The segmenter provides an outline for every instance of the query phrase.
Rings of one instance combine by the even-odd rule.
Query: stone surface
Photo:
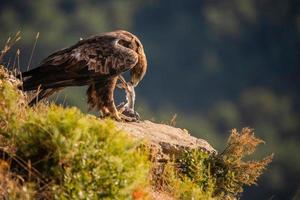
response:
[[[164,124],[159,124],[151,122],[146,120],[147,121],[124,123],[126,122],[117,122],[116,124],[119,129],[123,130],[128,133],[135,138],[140,139],[144,139],[150,142],[151,148],[152,151],[156,151],[159,160],[168,159],[169,155],[176,156],[185,149],[198,149],[210,153],[217,153],[217,151],[206,141],[202,139],[197,138],[190,135],[187,130],[178,128]]]

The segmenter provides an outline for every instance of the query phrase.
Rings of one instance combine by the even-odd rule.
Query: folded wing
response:
[[[52,54],[42,61],[39,67],[23,73],[22,75],[23,79],[23,90],[34,90],[38,88],[44,89],[60,87],[85,85],[112,78],[134,67],[138,61],[138,56],[136,52],[129,48],[130,42],[130,38],[119,38],[115,36],[107,35],[103,35],[99,36],[96,36],[80,41],[76,44],[68,48],[60,50]]]

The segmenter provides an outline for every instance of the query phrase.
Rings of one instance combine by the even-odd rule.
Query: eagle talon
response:
[[[123,122],[136,122],[140,120],[135,117],[128,116],[118,111],[119,112],[117,112],[113,114],[109,114],[105,116],[102,117],[105,118],[107,117],[116,120],[114,121]]]
[[[114,112],[110,113],[102,114],[102,117],[100,117],[105,119],[106,118],[110,118],[120,122],[123,121],[122,117],[120,115],[122,114],[118,112]]]
[[[140,117],[138,113],[132,109],[131,109],[127,107],[125,107],[125,109],[122,113],[123,115],[134,118],[138,120],[140,120]]]
[[[123,114],[121,114],[121,119],[122,117],[123,121],[128,122],[135,122],[140,121],[138,119],[134,117],[130,117]]]
[[[134,119],[135,121],[139,121],[140,120],[140,116],[134,109],[130,108],[123,102],[121,104],[117,106],[118,112],[123,116],[126,118],[129,118],[127,117]],[[128,121],[127,119],[126,121]],[[130,121],[132,121],[131,119]]]

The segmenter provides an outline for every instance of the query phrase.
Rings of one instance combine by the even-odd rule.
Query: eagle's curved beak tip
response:
[[[139,84],[140,78],[139,80],[136,76],[132,76],[130,82],[133,86],[134,87],[135,87]]]

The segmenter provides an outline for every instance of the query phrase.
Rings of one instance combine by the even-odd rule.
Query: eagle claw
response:
[[[128,122],[137,122],[140,120],[134,117],[130,117],[123,114],[121,114],[120,117],[121,117],[123,121]]]
[[[127,107],[123,101],[121,104],[117,106],[117,108],[120,114],[121,114],[121,118],[122,118],[126,121],[131,122],[136,121],[140,121],[140,115],[133,109],[128,107],[128,105]]]
[[[130,117],[136,119],[138,122],[140,119],[140,115],[135,111],[134,110],[127,107],[126,107],[124,111],[123,110],[122,114],[128,117]]]

